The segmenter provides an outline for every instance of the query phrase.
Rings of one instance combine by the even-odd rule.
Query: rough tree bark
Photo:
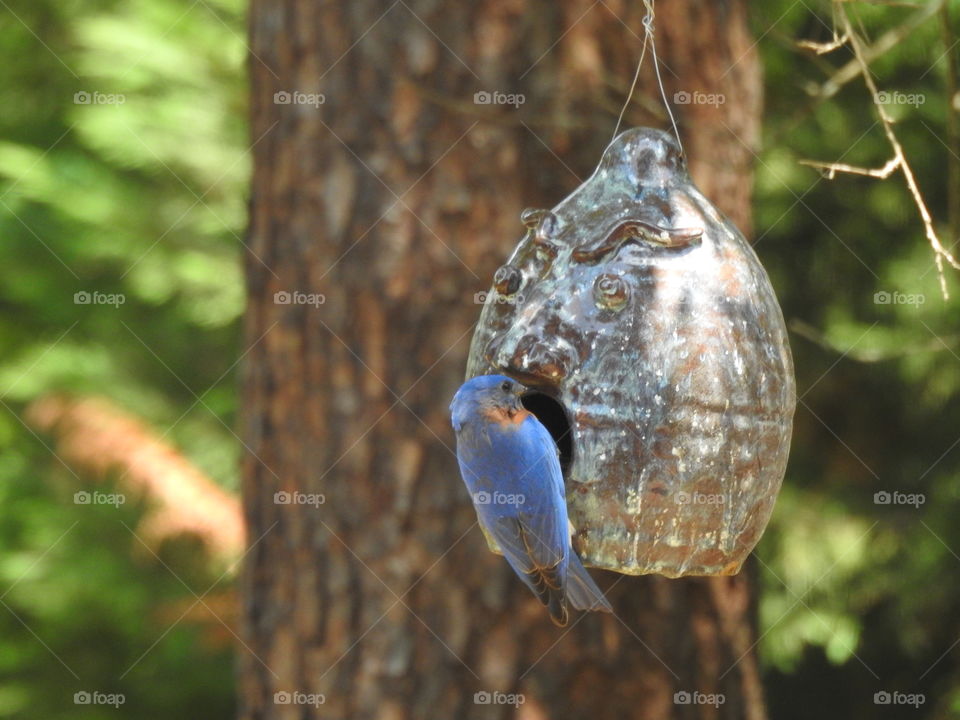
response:
[[[642,5],[624,2],[490,2],[254,0],[250,18],[254,173],[247,272],[249,292],[244,422],[244,503],[250,543],[243,580],[244,647],[240,651],[241,718],[618,718],[763,718],[765,714],[753,647],[753,596],[749,574],[719,579],[630,578],[594,571],[615,606],[616,616],[586,616],[568,630],[558,629],[500,558],[488,553],[457,471],[446,405],[462,377],[472,326],[480,309],[473,301],[522,232],[518,217],[523,205],[550,207],[590,172],[609,136],[640,50]],[[664,2],[656,25],[668,96],[683,90],[724,95],[724,104],[677,106],[695,180],[712,200],[749,231],[751,160],[759,122],[759,70],[746,27],[745,0]],[[645,72],[630,123],[667,126],[649,72]],[[478,90],[525,94],[523,106],[475,105]],[[475,692],[523,693],[522,708],[475,704]],[[723,705],[676,705],[675,691],[724,694]],[[324,695],[320,707],[281,702],[293,691]],[[316,504],[275,502],[275,492],[311,493]],[[324,99],[292,95],[288,104],[274,101],[277,92],[323,93]],[[275,293],[323,294],[290,299]]]

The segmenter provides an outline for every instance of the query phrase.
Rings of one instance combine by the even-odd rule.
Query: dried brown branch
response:
[[[819,55],[826,54],[845,45],[848,39],[846,35],[841,36],[835,36],[831,42],[826,43],[822,43],[806,40],[796,41],[799,48],[815,51],[814,52]]]
[[[868,64],[875,60],[898,45],[915,30],[930,19],[944,2],[944,0],[938,0],[924,7],[911,15],[900,25],[884,33],[875,43],[862,49],[862,55]],[[816,95],[818,102],[822,102],[831,98],[845,85],[856,78],[861,72],[860,62],[855,58],[846,63],[821,85]],[[850,39],[845,32],[842,37]]]
[[[238,499],[218,486],[138,419],[102,398],[75,398],[58,395],[46,395],[35,401],[27,408],[25,419],[32,427],[56,436],[58,455],[69,463],[100,477],[119,471],[119,486],[146,499],[149,508],[141,526],[144,536],[156,542],[183,533],[193,534],[203,539],[215,554],[227,558],[237,557],[243,550],[245,529]]]
[[[885,106],[879,101],[879,91],[870,72],[869,65],[863,55],[863,47],[859,38],[854,32],[845,9],[841,7],[839,15],[844,24],[845,32],[850,36],[850,40],[855,56],[861,65],[862,77],[870,92],[888,140],[901,169],[906,183],[923,221],[926,235],[934,252],[942,294],[945,300],[949,297],[943,267],[944,259],[955,269],[960,269],[960,264],[942,244],[933,225],[933,221],[914,176],[912,169],[907,161],[902,147],[893,130],[893,121],[887,113]]]
[[[854,29],[844,7],[835,1],[836,14],[843,26],[843,36],[847,38],[852,49],[862,77],[871,95],[885,134],[894,154],[893,158],[880,170],[866,170],[838,164],[815,164],[811,160],[804,163],[829,170],[832,178],[838,171],[880,177],[887,177],[896,169],[901,170],[906,184],[923,222],[926,236],[933,250],[940,283],[941,293],[945,300],[949,298],[943,266],[944,260],[956,269],[960,269],[960,263],[943,245],[934,227],[932,218],[901,145],[893,129],[893,122],[880,98],[879,90],[871,74],[869,64],[862,41]]]
[[[799,123],[822,103],[833,97],[847,84],[860,75],[860,63],[854,57],[833,73],[820,85],[815,84],[809,92],[812,98],[803,108],[799,109],[791,119],[777,133],[777,138],[789,134]],[[896,46],[920,26],[931,18],[944,3],[944,0],[938,0],[921,6],[911,5],[919,8],[918,12],[911,14],[902,24],[887,31],[875,42],[864,49],[863,54],[869,64]],[[805,49],[804,41],[793,44]],[[813,42],[812,46],[819,45]]]
[[[891,175],[900,165],[898,158],[893,158],[882,167],[877,169],[863,168],[840,163],[824,163],[816,161],[803,160],[799,161],[799,164],[820,169],[824,171],[823,175],[829,179],[834,179],[837,172],[861,175],[885,179]]]

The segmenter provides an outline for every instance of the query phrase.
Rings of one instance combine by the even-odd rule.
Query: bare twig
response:
[[[895,157],[886,163],[882,168],[874,169],[858,167],[840,163],[824,163],[816,161],[800,160],[800,164],[824,170],[824,176],[829,179],[834,179],[837,172],[841,172],[861,175],[884,179],[890,176],[900,165],[899,159]]]
[[[797,44],[800,48],[814,51],[818,55],[826,54],[845,45],[848,39],[846,35],[841,36],[835,36],[831,42],[826,43],[822,43],[806,40],[797,41]]]
[[[862,55],[867,64],[872,62],[899,44],[916,29],[932,17],[944,3],[944,0],[937,0],[909,16],[902,24],[886,32],[874,43],[868,47],[862,48]],[[831,98],[845,85],[857,77],[862,70],[859,61],[855,58],[847,62],[834,74],[823,83],[816,94],[818,101],[822,102]],[[845,32],[842,37],[849,40],[849,36]]]
[[[878,171],[863,170],[858,168],[846,169],[851,166],[819,164],[834,174],[838,171],[850,172],[877,177],[887,177],[895,169],[901,169],[906,184],[923,222],[926,236],[934,252],[934,256],[938,271],[941,293],[945,300],[949,297],[943,267],[944,260],[955,268],[960,270],[960,263],[942,244],[933,225],[933,221],[902,147],[893,129],[893,121],[880,99],[879,91],[870,71],[869,65],[861,39],[854,30],[844,7],[840,3],[835,3],[838,17],[843,25],[844,35],[848,40],[860,69],[860,73],[870,93],[886,136],[894,154],[894,158]]]
[[[832,73],[829,78],[809,91],[812,99],[802,108],[780,129],[776,133],[776,137],[781,137],[790,133],[801,121],[821,104],[834,96],[847,84],[856,78],[860,73],[860,63],[854,58]],[[864,49],[863,54],[868,64],[895,47],[916,29],[928,20],[945,4],[945,0],[938,0],[922,6],[917,12],[910,15],[902,24],[887,31],[874,43]],[[806,47],[801,42],[799,47]]]

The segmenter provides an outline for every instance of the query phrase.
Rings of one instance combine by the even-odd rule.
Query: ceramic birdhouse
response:
[[[526,403],[552,433],[560,449],[574,547],[586,565],[628,574],[723,575],[736,573],[761,536],[771,514],[787,463],[795,402],[793,366],[782,314],[766,273],[743,235],[693,186],[676,140],[660,130],[637,128],[622,133],[609,145],[593,175],[551,210],[525,210],[520,219],[527,230],[509,260],[496,273],[471,345],[467,376],[494,373],[508,375],[538,391]]]

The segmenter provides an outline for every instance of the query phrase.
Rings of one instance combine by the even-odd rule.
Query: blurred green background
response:
[[[32,0],[6,4],[0,11],[0,232],[5,247],[0,272],[2,359],[0,363],[0,602],[0,716],[31,718],[229,718],[234,712],[232,636],[216,619],[193,618],[202,603],[167,630],[215,582],[204,602],[213,608],[235,576],[184,541],[143,545],[142,509],[132,498],[123,506],[74,504],[77,489],[108,491],[122,473],[109,469],[107,485],[82,477],[53,457],[51,436],[29,426],[30,403],[51,391],[103,396],[145,421],[217,483],[236,491],[241,444],[232,432],[237,406],[237,362],[244,297],[241,257],[250,162],[247,139],[245,1],[211,0],[193,4],[168,0]],[[123,707],[74,705],[74,692],[124,693]],[[77,292],[123,295],[123,304],[74,303]]]
[[[78,505],[77,489],[117,492],[127,471],[120,465],[58,461],[67,430],[43,429],[43,399],[59,393],[106,398],[173,446],[214,483],[235,492],[242,444],[234,433],[243,307],[242,252],[250,158],[247,150],[244,0],[18,0],[0,9],[0,230],[5,248],[0,271],[0,537],[0,718],[227,718],[233,715],[232,567],[186,540],[153,541],[142,503]],[[957,300],[944,301],[919,216],[898,174],[886,181],[846,175],[830,181],[797,161],[810,158],[879,168],[892,156],[859,78],[822,103],[811,94],[851,57],[847,51],[819,57],[796,48],[797,38],[830,40],[831,7],[777,0],[753,7],[766,85],[764,147],[757,167],[756,248],[773,279],[790,326],[800,394],[792,459],[771,526],[759,547],[761,654],[772,718],[960,717],[960,485],[960,335]],[[888,106],[941,234],[951,246],[946,178],[951,157],[947,147],[948,63],[956,63],[959,3],[952,2],[953,29],[931,12],[873,65],[881,89],[924,98]],[[865,33],[874,40],[923,11],[924,4],[857,5]],[[865,707],[861,699],[881,690],[925,694],[922,707]],[[74,692],[124,693],[122,709],[73,703]],[[876,493],[885,491],[916,502],[877,503]],[[960,294],[957,272],[946,270],[951,294]],[[881,293],[915,302],[876,302]]]

